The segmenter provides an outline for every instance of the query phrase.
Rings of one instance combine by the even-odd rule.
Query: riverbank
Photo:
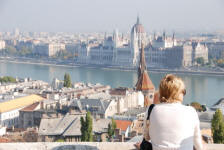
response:
[[[70,65],[60,64],[46,63],[41,60],[35,61],[34,62],[29,60],[17,61],[17,59],[11,60],[10,58],[11,63],[4,59],[5,60],[0,60],[0,76],[12,76],[20,78],[25,78],[29,77],[35,80],[41,80],[52,84],[53,79],[56,78],[62,81],[65,73],[69,73],[71,77],[72,82],[77,83],[77,82],[90,83],[97,84],[95,83],[100,83],[104,85],[109,85],[113,88],[120,87],[127,87],[131,88],[135,86],[138,78],[137,69],[128,69],[130,70],[120,68],[100,66],[80,65]],[[207,75],[206,73],[198,75],[194,75],[191,73],[182,72],[182,74],[177,74],[184,80],[187,89],[187,93],[185,97],[185,103],[190,103],[194,101],[204,104],[210,107],[211,106],[224,96],[222,89],[224,89],[224,80],[223,75],[215,76],[217,75]],[[149,68],[149,72],[150,78],[157,90],[162,77],[167,73],[171,73],[166,70],[158,70]],[[174,73],[175,69],[171,71]],[[28,63],[31,62],[32,64]],[[166,73],[159,73],[164,72]],[[60,60],[57,61],[60,62]]]
[[[73,62],[69,62],[46,60],[38,60],[30,58],[13,58],[9,57],[5,58],[6,57],[0,57],[0,62],[5,62],[21,64],[25,64],[40,65],[49,66],[66,67],[73,68],[77,67],[94,68],[108,70],[115,70],[132,71],[136,71],[136,68],[130,67],[112,66],[101,65],[79,64]],[[189,68],[173,69],[152,68],[148,68],[149,73],[150,72],[157,73],[168,73],[183,74],[202,75],[221,76],[223,76],[224,75],[224,71],[205,70],[202,69],[204,68],[197,67],[198,70],[193,70]]]

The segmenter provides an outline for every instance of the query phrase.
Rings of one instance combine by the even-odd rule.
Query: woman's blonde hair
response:
[[[179,96],[182,92],[185,96],[186,92],[184,83],[182,79],[172,74],[167,74],[160,82],[159,88],[160,102],[163,103],[171,103],[175,102],[182,101],[182,98],[181,100]]]

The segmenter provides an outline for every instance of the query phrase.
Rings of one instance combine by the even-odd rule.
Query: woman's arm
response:
[[[196,149],[197,150],[203,150],[203,146],[201,134],[200,129],[200,124],[199,120],[198,115],[195,110],[196,120],[194,121],[196,121],[194,133],[194,145]]]
[[[150,140],[149,131],[149,120],[147,120],[148,112],[149,107],[146,112],[144,117],[143,128],[143,138],[145,138],[145,140],[149,141]]]

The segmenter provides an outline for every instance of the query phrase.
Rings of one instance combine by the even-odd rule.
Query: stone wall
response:
[[[118,142],[111,143],[105,142],[99,142],[101,143],[93,142],[51,142],[39,142],[35,143],[1,143],[0,146],[0,150],[135,150],[134,143],[130,142],[122,142],[124,143]],[[222,150],[224,149],[224,145],[222,144],[210,144],[205,146],[208,147],[205,149],[210,150]]]

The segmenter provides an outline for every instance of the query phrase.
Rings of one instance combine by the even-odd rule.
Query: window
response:
[[[30,120],[28,122],[28,126],[31,126],[32,124]]]

